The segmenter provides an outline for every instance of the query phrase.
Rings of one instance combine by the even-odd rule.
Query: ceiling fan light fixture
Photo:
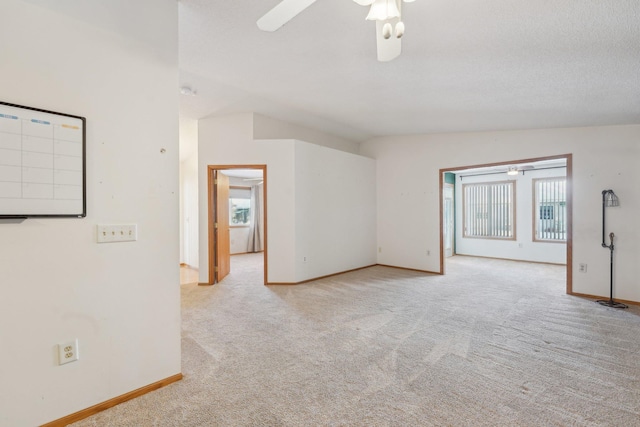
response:
[[[400,13],[397,4],[396,0],[376,0],[371,4],[371,8],[368,15],[367,14],[366,20],[371,20],[384,21],[392,18],[396,18],[400,16]]]
[[[402,7],[405,2],[411,2],[415,0],[353,0],[356,4],[370,7],[366,20],[377,21],[375,26],[376,32],[377,60],[381,62],[388,62],[399,56],[402,50],[401,38],[404,34],[405,28],[402,18]],[[276,31],[318,0],[279,0],[278,4],[257,20],[257,25],[260,30],[270,32]],[[394,40],[389,40],[394,36]]]
[[[388,22],[386,23],[385,23],[383,27],[382,32],[384,39],[388,39],[391,37],[392,31],[392,27],[390,23]]]
[[[514,166],[510,166],[507,171],[507,175],[513,176],[518,175],[518,168]]]

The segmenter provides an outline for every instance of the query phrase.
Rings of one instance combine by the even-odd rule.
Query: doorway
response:
[[[561,155],[517,160],[508,162],[502,162],[440,169],[440,273],[445,274],[446,266],[445,261],[447,257],[447,240],[448,234],[446,230],[448,228],[447,219],[446,192],[447,176],[450,172],[459,176],[474,170],[477,176],[486,175],[506,174],[512,170],[519,174],[529,174],[532,169],[529,165],[534,164],[539,169],[552,169],[556,167],[546,167],[548,163],[562,162],[566,171],[566,204],[564,208],[566,213],[566,220],[564,234],[566,238],[565,250],[566,264],[566,294],[572,294],[572,154]],[[482,219],[486,219],[486,215],[480,217],[474,211],[470,218],[480,218],[477,223],[482,225]],[[460,237],[460,233],[464,234],[462,228],[454,233]],[[534,219],[537,214],[536,210],[532,208]],[[475,239],[471,236],[472,240],[478,241],[482,239]],[[512,239],[515,245],[515,234]],[[512,231],[515,233],[515,223]],[[523,247],[518,243],[518,249]],[[465,227],[467,222],[460,226]],[[505,259],[512,258],[506,255]],[[461,195],[454,198],[460,199]],[[534,230],[534,239],[536,239]],[[463,217],[465,212],[462,212]]]
[[[251,247],[245,252],[253,252],[262,253],[263,271],[262,283],[266,285],[268,268],[267,225],[267,170],[266,165],[208,165],[208,252],[209,268],[208,285],[219,283],[233,270],[231,261],[233,237],[234,231],[247,228],[247,245]],[[245,190],[250,196],[251,203],[245,203],[240,194]]]

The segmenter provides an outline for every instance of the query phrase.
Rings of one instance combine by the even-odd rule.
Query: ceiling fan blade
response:
[[[277,5],[258,20],[257,23],[258,27],[262,30],[272,32],[277,30],[296,16],[316,1],[317,0],[283,0]]]
[[[391,36],[387,39],[384,38],[383,33],[383,27],[386,23],[390,23],[393,29],[399,21],[399,18],[394,18],[386,21],[376,21],[377,59],[378,57],[378,61],[387,62],[392,60],[399,56],[402,50],[402,46],[401,39],[396,37],[392,32]]]

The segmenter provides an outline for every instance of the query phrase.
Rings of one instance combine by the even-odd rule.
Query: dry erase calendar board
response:
[[[33,217],[86,217],[86,155],[85,118],[71,115],[0,102],[0,218]]]

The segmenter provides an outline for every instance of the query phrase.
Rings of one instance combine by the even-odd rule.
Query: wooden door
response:
[[[230,240],[229,217],[229,178],[219,170],[214,170],[214,198],[215,202],[214,217],[214,258],[215,262],[214,275],[214,283],[218,283],[230,273]]]

